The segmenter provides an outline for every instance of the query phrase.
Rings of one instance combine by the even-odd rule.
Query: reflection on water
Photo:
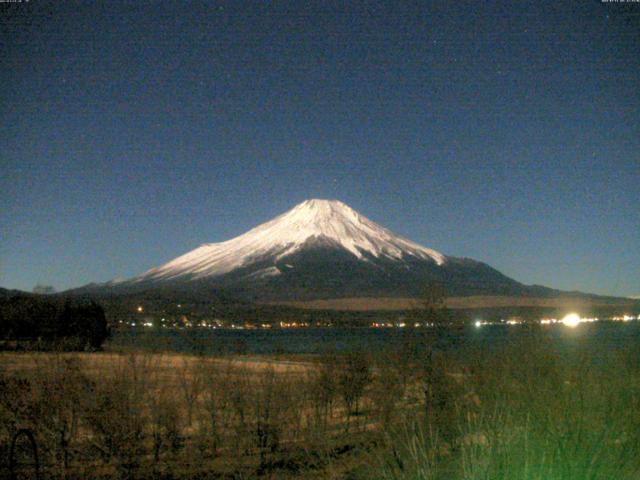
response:
[[[381,350],[398,348],[411,342],[419,348],[430,342],[428,337],[434,333],[426,329],[323,328],[302,329],[244,330],[219,329],[215,330],[133,330],[116,332],[106,345],[108,350],[132,349],[207,354],[237,353],[242,354],[317,354],[332,351],[364,350],[374,353]],[[640,323],[627,323],[604,322],[596,324],[582,324],[572,329],[559,325],[533,327],[524,325],[514,326],[486,326],[480,329],[472,326],[462,329],[450,329],[443,333],[437,341],[437,348],[456,349],[465,346],[491,349],[511,341],[518,341],[541,332],[550,340],[565,348],[587,347],[592,350],[626,348],[640,345]]]

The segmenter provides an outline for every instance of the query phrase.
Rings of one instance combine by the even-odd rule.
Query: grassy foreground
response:
[[[634,479],[640,476],[640,348],[605,352],[579,348],[564,349],[539,331],[487,352],[463,346],[447,353],[430,346],[433,339],[417,337],[396,351],[299,358],[210,357],[161,354],[0,354],[0,478],[9,476],[8,462],[11,439],[20,428],[28,428],[36,434],[42,478],[247,478],[520,479]],[[35,466],[28,445],[21,439],[15,452],[24,479],[33,474]]]
[[[529,341],[507,347],[495,356],[477,352],[460,363],[465,370],[464,393],[453,394],[450,386],[438,385],[432,388],[442,391],[443,403],[424,417],[399,423],[387,436],[387,449],[381,462],[383,474],[378,477],[389,479],[520,479],[524,480],[597,479],[640,479],[640,356],[637,351],[605,352],[595,356],[590,352],[573,351],[561,354],[543,341]]]

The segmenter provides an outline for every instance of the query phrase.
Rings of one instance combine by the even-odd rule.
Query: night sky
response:
[[[30,290],[39,282],[60,290],[92,282],[136,275],[205,243],[229,239],[309,198],[338,198],[371,219],[408,238],[449,255],[469,257],[486,262],[519,281],[566,289],[618,295],[640,295],[640,4],[617,4],[586,0],[542,2],[256,2],[49,2],[1,3],[0,50],[0,287]]]

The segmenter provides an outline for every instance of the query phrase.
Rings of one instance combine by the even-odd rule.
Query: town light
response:
[[[574,313],[569,313],[571,314],[567,314],[562,320],[562,323],[566,326],[573,328],[577,326],[581,321],[581,317],[578,314]]]

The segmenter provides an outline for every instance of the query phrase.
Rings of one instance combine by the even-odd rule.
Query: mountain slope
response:
[[[205,244],[167,263],[126,281],[88,286],[77,291],[114,295],[145,291],[159,291],[158,295],[183,292],[193,297],[206,299],[222,293],[253,301],[301,300],[356,297],[408,297],[421,295],[426,285],[433,283],[442,284],[450,295],[513,295],[550,296],[558,292],[544,287],[526,286],[504,275],[486,264],[472,260],[446,256],[395,234],[363,216],[340,201],[306,200],[283,214],[233,239],[219,243]]]
[[[366,259],[366,255],[377,258],[384,257],[398,260],[406,256],[432,260],[440,265],[445,261],[444,255],[393,234],[383,227],[362,216],[342,202],[315,199],[303,202],[287,212],[229,241],[204,245],[138,277],[133,281],[163,281],[184,277],[195,279],[219,276],[257,261],[264,257],[269,257],[277,261],[295,253],[312,243],[313,239],[345,250],[360,260]]]

